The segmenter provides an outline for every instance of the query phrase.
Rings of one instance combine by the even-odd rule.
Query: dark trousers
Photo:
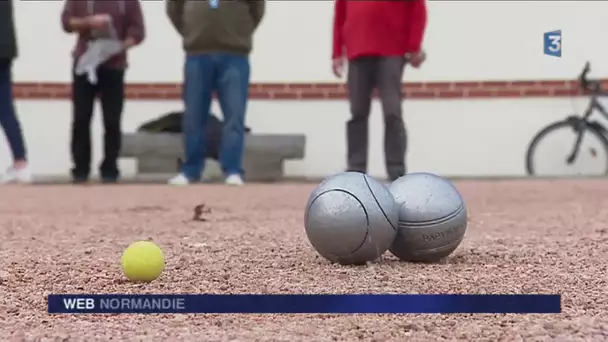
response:
[[[385,126],[384,147],[386,168],[389,178],[393,180],[405,174],[405,158],[407,139],[406,131],[402,115],[402,101],[403,97],[401,84],[405,61],[404,57],[362,57],[349,61],[347,81],[348,85],[351,118],[347,123],[347,156],[348,170],[367,173],[368,141],[368,125],[373,92],[376,88],[379,94],[383,112]]]
[[[12,78],[11,73],[12,61],[8,59],[0,59],[0,124],[6,136],[14,161],[22,161],[26,159],[26,152],[25,145],[20,124],[15,112],[13,100],[12,85]]]
[[[72,96],[73,114],[71,148],[74,166],[71,173],[75,179],[82,180],[89,178],[91,162],[91,123],[95,100],[99,94],[102,109],[104,130],[104,158],[100,168],[101,178],[108,180],[116,180],[119,176],[117,162],[121,145],[122,134],[121,129],[121,119],[124,102],[124,70],[118,69],[111,69],[100,67],[97,71],[97,84],[91,84],[86,75],[73,75]]]

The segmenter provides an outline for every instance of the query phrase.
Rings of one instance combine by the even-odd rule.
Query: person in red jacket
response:
[[[408,63],[417,68],[424,62],[425,54],[421,48],[427,21],[426,0],[392,1],[363,1],[335,0],[335,11],[333,33],[332,65],[334,74],[338,77],[342,77],[345,60],[348,62],[347,77],[351,117],[347,124],[347,162],[349,171],[367,172],[368,137],[368,124],[373,90],[378,89],[384,115],[385,129],[384,147],[387,172],[391,180],[395,180],[406,173],[405,158],[407,140],[405,127],[402,116],[402,78],[405,65]]]

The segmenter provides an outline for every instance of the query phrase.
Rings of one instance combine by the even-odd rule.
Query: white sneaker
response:
[[[240,186],[244,185],[244,182],[241,176],[237,174],[233,174],[226,177],[225,182],[226,185],[235,186]]]
[[[168,183],[169,185],[180,186],[186,186],[190,184],[190,182],[189,180],[184,174],[180,173],[169,180]]]
[[[30,167],[24,167],[18,169],[11,167],[0,177],[0,184],[18,183],[23,184],[29,184],[33,182],[33,177],[29,168]]]

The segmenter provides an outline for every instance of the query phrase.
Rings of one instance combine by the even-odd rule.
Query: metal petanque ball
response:
[[[399,212],[398,235],[389,249],[392,254],[405,261],[419,261],[428,262],[437,261],[449,255],[458,247],[464,236],[467,225],[467,210],[464,200],[453,184],[448,180],[435,174],[425,173],[412,173],[401,177],[392,183],[389,188],[399,206]]]
[[[362,173],[354,172],[345,172],[331,176],[323,181],[311,194],[306,207],[305,218],[305,227],[307,236],[310,242],[319,254],[330,261],[342,264],[363,264],[374,260],[381,256],[389,248],[397,234],[398,207],[387,187],[373,178]]]

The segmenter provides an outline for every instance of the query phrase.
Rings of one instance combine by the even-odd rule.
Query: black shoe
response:
[[[89,180],[89,171],[75,168],[72,168],[71,171],[72,183],[75,184],[84,184],[88,182]]]
[[[354,172],[366,174],[366,171],[365,171],[358,169],[347,169],[346,172]]]
[[[114,184],[118,183],[118,177],[119,179],[118,172],[113,172],[109,174],[107,173],[101,173],[99,180],[100,180],[102,184]]]
[[[120,173],[118,169],[115,167],[109,167],[102,165],[99,170],[100,179],[101,183],[106,184],[113,184],[117,183],[120,177]]]
[[[72,179],[72,183],[75,184],[84,184],[88,183],[88,177],[84,176],[74,176]]]
[[[118,178],[116,177],[112,177],[102,176],[101,179],[101,183],[104,184],[114,184],[118,183]]]
[[[392,173],[389,173],[389,179],[392,183],[393,182],[401,177],[405,175],[405,172],[396,172]]]

